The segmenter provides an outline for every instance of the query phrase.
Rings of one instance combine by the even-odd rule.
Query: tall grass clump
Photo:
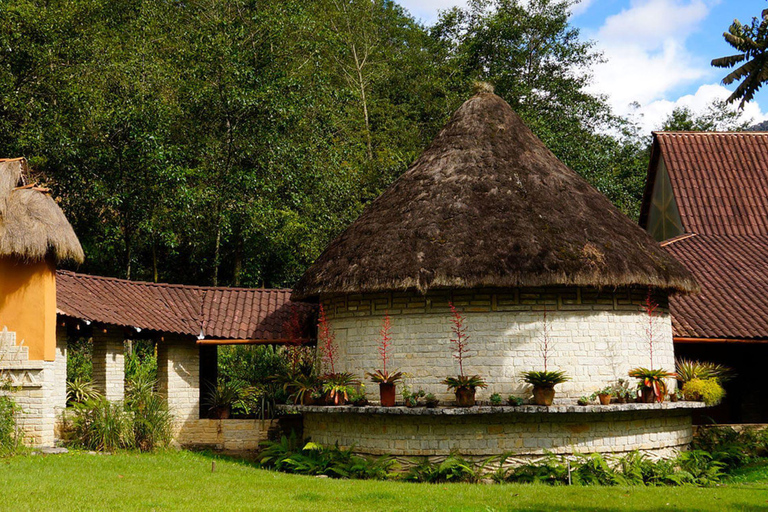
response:
[[[111,402],[100,396],[75,405],[71,423],[71,438],[74,445],[82,448],[99,451],[112,451],[124,449],[137,449],[143,451],[149,451],[167,446],[172,438],[172,416],[165,400],[154,389],[155,380],[150,380],[146,374],[128,381],[126,388],[126,402]]]

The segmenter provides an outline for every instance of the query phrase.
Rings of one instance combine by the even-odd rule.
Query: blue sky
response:
[[[574,8],[572,23],[582,30],[583,37],[595,41],[597,48],[603,52],[608,62],[596,67],[593,91],[606,94],[617,113],[634,117],[646,131],[656,129],[676,106],[686,106],[699,112],[716,99],[725,99],[730,91],[719,83],[727,71],[711,67],[710,60],[735,52],[723,39],[722,34],[736,17],[746,24],[768,6],[765,0],[584,0]],[[398,0],[402,5],[425,24],[432,24],[437,18],[439,10],[465,4],[465,0]],[[768,109],[768,87],[745,109],[744,116],[757,121],[765,119],[764,109]],[[639,109],[632,106],[633,101],[639,103]]]

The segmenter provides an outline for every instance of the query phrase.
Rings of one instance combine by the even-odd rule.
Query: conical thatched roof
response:
[[[79,263],[84,260],[84,253],[74,231],[56,202],[44,191],[24,183],[27,170],[26,160],[22,158],[16,159],[0,159],[0,256],[14,256],[37,262],[51,253],[58,261],[71,259]]]
[[[328,293],[372,292],[410,289],[500,287],[563,285],[594,286],[652,286],[670,291],[696,291],[696,280],[642,229],[612,205],[609,200],[554,156],[503,99],[489,91],[482,91],[463,104],[433,142],[411,167],[361,214],[359,218],[328,246],[295,286],[293,299],[302,299]]]

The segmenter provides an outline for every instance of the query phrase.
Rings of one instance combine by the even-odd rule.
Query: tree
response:
[[[714,100],[703,112],[698,113],[687,107],[676,107],[663,123],[662,130],[667,131],[742,131],[748,128],[749,121],[743,119],[743,111],[733,110],[726,101]]]
[[[725,41],[740,53],[712,60],[712,65],[721,68],[730,68],[740,65],[723,78],[722,82],[727,85],[740,81],[741,82],[730,96],[727,101],[731,103],[740,100],[739,106],[742,110],[746,103],[752,100],[755,94],[768,79],[768,8],[762,11],[760,20],[755,17],[750,25],[744,25],[738,20],[734,20],[728,31],[723,34]]]

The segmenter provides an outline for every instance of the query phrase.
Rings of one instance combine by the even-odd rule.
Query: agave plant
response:
[[[292,390],[290,397],[295,404],[306,404],[311,401],[313,393],[319,390],[321,386],[318,378],[313,375],[308,375],[298,374],[294,379],[285,383],[284,387],[285,391]]]
[[[571,379],[562,371],[528,371],[522,373],[523,381],[536,387],[545,388],[553,388],[555,385],[563,383]]]
[[[667,386],[664,379],[677,377],[675,374],[662,369],[649,369],[640,367],[634,369],[629,372],[629,376],[635,378],[639,379],[638,387],[643,393],[645,397],[650,392],[656,402],[662,402],[667,394]]]
[[[734,375],[731,368],[721,364],[712,362],[691,360],[683,358],[675,359],[677,377],[681,382],[685,383],[695,379],[707,380],[710,379],[716,379],[722,383],[732,379]]]
[[[70,404],[80,404],[98,399],[101,395],[95,387],[92,381],[79,377],[77,377],[66,383],[67,391],[67,402]]]
[[[447,385],[448,389],[467,389],[486,388],[487,384],[481,376],[477,375],[460,375],[455,377],[447,377],[441,382],[446,385]]]
[[[386,370],[376,370],[365,374],[370,378],[372,382],[380,384],[396,384],[403,379],[403,373],[400,371],[390,372]]]
[[[352,387],[359,383],[353,374],[348,372],[339,372],[335,373],[328,373],[323,378],[324,382],[323,389],[327,394],[328,397],[334,404],[339,405],[349,400],[349,395],[355,389]]]

